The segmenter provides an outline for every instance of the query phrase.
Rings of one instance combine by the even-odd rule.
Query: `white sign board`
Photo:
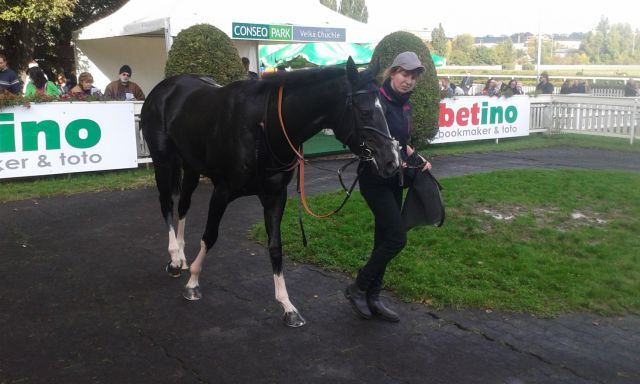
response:
[[[443,143],[525,136],[529,135],[529,128],[530,106],[529,95],[506,97],[501,98],[484,96],[470,97],[462,97],[440,100],[439,131],[430,143]]]
[[[22,106],[0,109],[0,178],[8,178],[129,168],[137,168],[137,157],[135,131],[134,108],[132,103],[77,102],[73,103],[57,102],[53,103],[35,103],[27,107]]]

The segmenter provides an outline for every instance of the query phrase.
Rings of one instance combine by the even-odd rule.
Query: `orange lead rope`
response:
[[[280,86],[278,92],[278,116],[283,133],[289,145],[298,158],[298,164],[299,168],[298,177],[300,200],[306,212],[310,215],[317,218],[325,218],[331,216],[339,211],[343,207],[346,202],[346,199],[339,208],[325,214],[317,214],[311,211],[308,205],[304,188],[304,166],[305,162],[304,158],[302,145],[297,149],[295,148],[286,131],[284,121],[282,115],[283,86]],[[349,190],[347,197],[351,195]]]

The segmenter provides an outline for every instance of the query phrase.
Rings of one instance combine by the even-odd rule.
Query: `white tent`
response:
[[[205,23],[216,26],[231,37],[240,55],[251,58],[252,70],[257,71],[258,57],[258,44],[281,43],[285,41],[341,41],[357,43],[377,42],[382,38],[383,32],[375,30],[367,25],[348,18],[321,5],[318,0],[276,0],[268,2],[255,0],[245,0],[237,2],[202,0],[132,0],[111,15],[75,32],[76,63],[78,73],[85,71],[91,72],[98,88],[104,89],[108,82],[117,78],[120,65],[127,64],[132,67],[132,80],[139,84],[147,94],[164,76],[164,67],[172,39],[182,30],[196,24]],[[283,38],[261,35],[260,28],[272,26],[292,27],[294,37]],[[237,26],[245,26],[244,30],[259,30],[255,35],[241,35]]]

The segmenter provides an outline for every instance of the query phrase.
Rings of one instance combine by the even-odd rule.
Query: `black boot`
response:
[[[361,317],[365,319],[370,319],[372,315],[368,305],[367,300],[366,291],[359,289],[356,283],[348,285],[344,292],[345,296],[349,301],[352,307],[357,314]]]
[[[386,321],[393,322],[399,322],[400,319],[397,313],[390,309],[386,307],[380,299],[380,294],[382,286],[382,275],[373,280],[367,292],[367,303],[371,313],[377,316]]]

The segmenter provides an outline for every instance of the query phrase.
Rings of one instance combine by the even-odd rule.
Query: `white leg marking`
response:
[[[206,254],[206,247],[204,241],[201,240],[200,244],[201,246],[199,253],[194,261],[191,265],[190,270],[191,275],[189,280],[185,287],[189,288],[196,288],[199,284],[198,280]]]
[[[276,299],[282,306],[286,312],[297,312],[297,310],[292,304],[289,299],[284,279],[283,274],[279,275],[274,274],[275,295]]]
[[[169,231],[169,240],[168,251],[170,255],[171,259],[171,266],[175,268],[180,266],[179,247],[177,240],[175,235],[173,226],[170,226]]]
[[[179,259],[182,263],[182,269],[185,270],[189,269],[186,259],[184,251],[185,245],[184,235],[185,229],[185,225],[186,217],[178,221],[177,240],[178,248],[179,246],[178,255]]]

